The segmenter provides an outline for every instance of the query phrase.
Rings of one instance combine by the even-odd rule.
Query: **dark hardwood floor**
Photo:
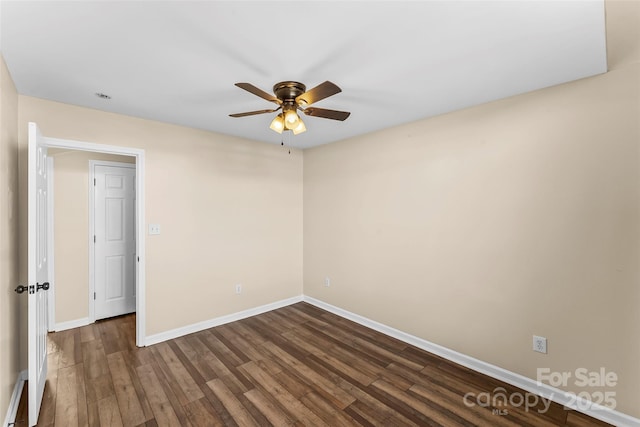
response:
[[[130,315],[102,321],[82,328],[49,334],[49,372],[38,426],[228,426],[293,426],[428,426],[433,425],[456,426],[596,426],[605,424],[553,403],[545,413],[538,412],[542,405],[530,409],[517,405],[487,407],[465,405],[482,392],[494,395],[504,388],[508,396],[524,392],[305,303],[301,303],[145,348],[135,348],[135,316]],[[27,425],[26,394],[22,394],[17,426]]]

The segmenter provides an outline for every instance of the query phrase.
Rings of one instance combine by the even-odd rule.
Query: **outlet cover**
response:
[[[535,336],[534,334],[533,339],[533,349],[534,351],[546,354],[547,352],[547,340],[545,337]]]
[[[236,284],[235,286],[235,290],[236,294],[241,294],[242,292],[242,284]]]

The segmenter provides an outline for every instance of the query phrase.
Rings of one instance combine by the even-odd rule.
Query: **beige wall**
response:
[[[146,238],[147,335],[154,334],[302,294],[302,152],[292,149],[290,155],[281,147],[227,136],[28,97],[19,96],[19,119],[21,162],[21,188],[26,189],[25,158],[27,121],[37,122],[45,136],[145,149],[146,159],[146,223],[159,223],[163,234]],[[244,292],[237,296],[233,288],[236,283],[243,283]],[[21,243],[26,241],[25,224],[21,224]],[[26,212],[26,201],[21,197],[21,211]],[[22,262],[21,273],[26,275],[26,263]]]
[[[64,151],[50,150],[50,155],[54,160],[54,247],[55,276],[52,282],[55,289],[55,305],[56,323],[71,321],[87,318],[89,314],[88,300],[89,286],[89,187],[89,160],[101,160],[134,163],[135,159],[131,157],[79,151]]]
[[[639,270],[640,202],[640,69],[638,39],[629,44],[639,25],[637,3],[607,3],[608,27],[614,33],[608,48],[615,63],[606,74],[304,151],[304,293],[308,295],[535,380],[537,367],[570,373],[581,366],[593,371],[603,367],[618,374],[617,410],[640,417],[640,274]],[[533,334],[548,337],[548,355],[532,352]],[[331,277],[331,287],[323,287],[324,276]],[[572,381],[564,389],[579,391]]]
[[[19,328],[20,323],[19,301],[20,297],[13,290],[18,284],[18,235],[17,231],[18,211],[17,201],[18,189],[18,130],[17,126],[18,108],[18,94],[5,64],[4,59],[0,54],[0,420],[4,419],[21,366],[19,356],[20,341]]]

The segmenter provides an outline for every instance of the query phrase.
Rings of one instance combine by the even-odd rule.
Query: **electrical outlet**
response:
[[[235,286],[235,290],[236,294],[241,294],[242,292],[242,284],[236,284]]]
[[[533,349],[534,351],[546,354],[547,352],[547,340],[545,337],[535,336],[534,334],[533,339]]]
[[[330,287],[331,283],[330,279],[329,277],[325,277],[324,282],[324,286],[326,287]]]

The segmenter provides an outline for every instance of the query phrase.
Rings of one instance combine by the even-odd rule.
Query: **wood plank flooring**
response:
[[[497,387],[504,388],[508,396],[522,391],[305,303],[301,303],[145,348],[135,348],[135,316],[130,315],[102,321],[82,328],[49,334],[49,372],[38,426],[353,426],[600,426],[605,424],[552,403],[547,413],[513,405],[490,407],[465,405],[464,394],[494,393]],[[26,394],[23,394],[16,425],[27,425]]]

